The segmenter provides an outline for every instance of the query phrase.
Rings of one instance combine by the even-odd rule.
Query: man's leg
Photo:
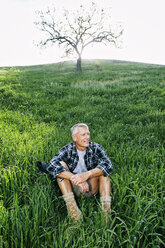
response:
[[[110,216],[111,210],[111,201],[110,190],[111,192],[110,178],[108,177],[100,176],[99,179],[99,189],[101,205],[103,211],[106,215],[106,222],[109,214]]]
[[[99,177],[94,177],[90,179],[89,182],[90,186],[91,194],[94,195],[98,192],[99,184]]]
[[[91,187],[91,192],[92,194],[96,194],[98,190],[98,185],[99,187],[99,192],[101,197],[108,196],[110,196],[110,192],[111,188],[110,183],[110,179],[109,177],[99,176],[100,177],[95,177],[91,178],[89,182]]]
[[[108,177],[101,176],[99,177],[95,177],[90,179],[89,183],[91,187],[91,192],[93,195],[97,193],[98,189],[98,185],[99,187],[100,199],[101,203],[101,207],[105,215],[106,224],[108,221],[108,217],[110,216],[111,210],[111,204],[110,189],[111,191],[110,178]]]
[[[63,196],[63,198],[66,204],[68,213],[70,217],[74,220],[79,220],[81,217],[81,212],[77,205],[76,201],[75,200],[74,195],[73,193],[71,184],[69,180],[65,179],[59,180],[61,179],[57,179],[57,181]],[[66,168],[69,170],[69,169],[65,162],[61,161],[61,164]]]

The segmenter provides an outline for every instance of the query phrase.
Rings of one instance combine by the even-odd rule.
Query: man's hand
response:
[[[71,176],[71,178],[70,179],[73,184],[77,185],[81,184],[86,181],[88,181],[86,180],[90,177],[91,173],[92,172],[88,171],[80,174],[78,174]]]
[[[89,191],[89,184],[86,182],[84,182],[78,185],[81,189],[82,193],[84,193],[88,191]]]

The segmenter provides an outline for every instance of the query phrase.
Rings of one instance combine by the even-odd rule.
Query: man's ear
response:
[[[74,133],[72,136],[72,138],[76,143],[76,135]]]

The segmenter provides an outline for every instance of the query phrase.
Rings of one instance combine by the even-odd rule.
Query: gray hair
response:
[[[71,129],[71,131],[72,135],[76,134],[78,130],[79,127],[83,127],[89,129],[87,125],[84,123],[77,123],[79,124],[75,124]]]

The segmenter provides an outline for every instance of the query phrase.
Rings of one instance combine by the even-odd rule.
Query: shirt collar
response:
[[[91,148],[91,142],[89,142],[89,145],[86,150],[86,154],[92,154],[93,152]]]
[[[73,150],[72,154],[74,155],[78,155],[77,151],[76,144],[77,143],[73,142]],[[92,154],[93,152],[90,146],[91,142],[89,142],[89,145],[85,151],[86,151],[86,155],[88,152],[88,154]]]
[[[78,155],[77,152],[77,150],[75,142],[73,142],[73,149],[72,154],[74,155]]]

